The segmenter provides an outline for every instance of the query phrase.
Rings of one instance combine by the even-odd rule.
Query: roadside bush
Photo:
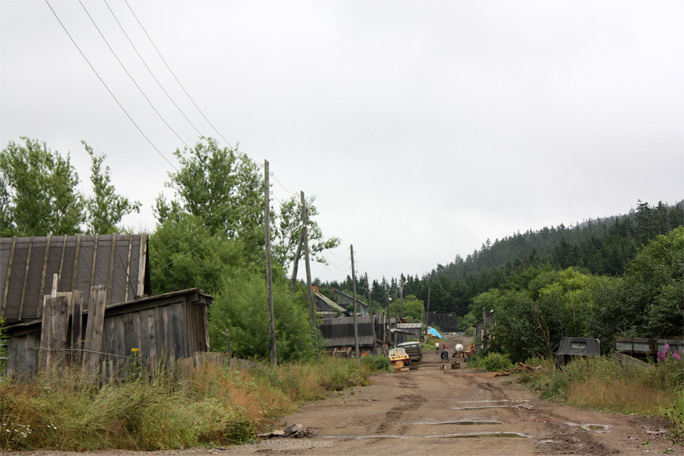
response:
[[[511,369],[514,367],[509,358],[509,356],[491,352],[481,357],[474,357],[469,364],[472,367],[483,368],[489,371],[501,371]]]
[[[361,358],[361,365],[362,369],[368,373],[393,372],[394,370],[390,361],[388,357],[380,355],[367,355]]]

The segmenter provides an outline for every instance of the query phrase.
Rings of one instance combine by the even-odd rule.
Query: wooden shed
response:
[[[8,325],[5,329],[10,337],[8,344],[8,369],[14,376],[30,376],[43,366],[60,365],[66,362],[102,372],[108,368],[108,377],[131,358],[133,348],[136,358],[153,366],[159,360],[170,362],[209,350],[207,307],[214,299],[196,288],[149,297],[151,287],[146,234],[131,235],[37,237],[0,239],[0,314]]]
[[[209,351],[207,306],[211,304],[213,298],[197,289],[181,291],[152,296],[108,306],[104,311],[100,348],[96,350],[96,361],[99,371],[108,371],[107,376],[115,375],[126,362],[132,358],[134,347],[144,363],[153,366],[160,360],[171,364],[177,359],[190,357],[197,352]],[[41,357],[41,349],[49,349],[44,342],[41,347],[42,319],[13,325],[5,328],[10,337],[8,344],[8,372],[17,377],[29,377],[38,370]],[[70,334],[74,327],[73,322],[64,327],[62,335],[67,342],[64,351],[69,353],[71,359],[78,359],[74,354],[79,352],[79,347],[69,347]],[[81,340],[85,341],[89,315],[87,311],[82,315]]]

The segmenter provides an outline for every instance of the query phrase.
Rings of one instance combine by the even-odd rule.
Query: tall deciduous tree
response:
[[[40,236],[50,234],[75,234],[80,232],[80,227],[84,219],[84,198],[77,190],[79,179],[68,155],[64,158],[57,152],[51,150],[43,143],[23,137],[24,145],[10,141],[7,147],[0,152],[0,181],[4,188],[0,193],[0,222],[5,225],[0,228],[3,232],[21,236]]]
[[[174,190],[176,199],[168,203],[161,195],[156,202],[156,217],[161,224],[178,211],[184,211],[202,219],[213,234],[227,238],[239,238],[248,245],[256,247],[264,244],[263,227],[264,223],[263,204],[263,181],[257,165],[245,154],[226,147],[221,148],[215,140],[210,138],[202,138],[192,149],[176,150],[175,154],[181,166],[177,172],[168,174],[171,180],[165,184]]]
[[[299,259],[296,254],[302,230],[301,202],[294,196],[281,203],[273,247],[275,260],[287,267]],[[325,239],[321,229],[315,219],[319,212],[312,203],[307,206],[308,216],[307,232],[309,243],[310,257],[312,261],[327,264],[326,260],[321,254],[322,252],[339,246],[341,240],[336,237]]]
[[[86,142],[82,142],[91,159],[91,181],[93,188],[93,196],[86,200],[87,212],[86,220],[88,233],[95,234],[111,234],[117,231],[116,226],[126,214],[139,211],[141,204],[137,201],[131,201],[126,197],[116,194],[115,187],[111,184],[110,169],[107,165],[103,171],[102,167],[106,154],[96,155],[93,150]]]

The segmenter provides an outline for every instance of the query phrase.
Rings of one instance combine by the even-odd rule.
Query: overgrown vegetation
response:
[[[330,392],[369,384],[368,375],[386,368],[378,358],[365,357],[360,365],[355,360],[323,357],[317,362],[286,364],[276,368],[268,364],[256,363],[247,369],[230,369],[206,365],[193,374],[189,381],[180,381],[168,375],[152,381],[142,379],[96,388],[77,380],[77,376],[62,375],[58,378],[41,377],[30,383],[6,382],[0,384],[0,450],[32,449],[36,448],[77,451],[87,451],[106,448],[150,450],[233,444],[247,441],[255,437],[255,433],[273,424],[275,419],[295,409],[300,402],[322,399]]]
[[[526,364],[534,366],[542,366],[542,370],[521,374],[521,381],[544,398],[613,413],[667,416],[671,422],[671,434],[676,443],[684,443],[684,359],[678,354],[666,351],[657,363],[643,364],[629,364],[621,363],[616,359],[608,357],[579,359],[570,363],[562,370],[557,370],[552,360],[536,358],[527,360]]]
[[[508,356],[509,355],[503,355],[499,353],[488,353],[484,355],[475,355],[468,364],[468,367],[473,368],[482,368],[488,371],[502,371],[510,369],[514,367]]]

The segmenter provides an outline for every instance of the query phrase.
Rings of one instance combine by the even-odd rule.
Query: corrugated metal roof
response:
[[[398,323],[396,328],[403,329],[414,329],[418,328],[418,329],[422,328],[422,323]]]
[[[116,235],[91,235],[0,238],[0,316],[10,323],[41,318],[43,297],[51,293],[53,285],[53,275],[58,274],[57,292],[82,291],[87,303],[91,286],[102,285],[107,286],[107,305],[128,301],[151,292],[146,234]]]

